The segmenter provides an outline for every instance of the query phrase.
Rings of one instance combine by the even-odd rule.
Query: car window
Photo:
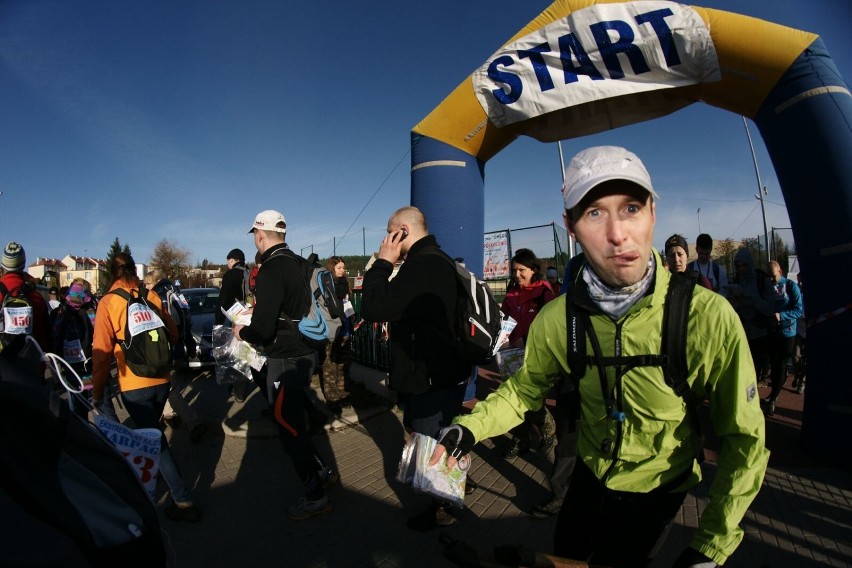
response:
[[[219,297],[219,290],[191,291],[184,290],[184,296],[189,306],[190,314],[214,313],[218,309]]]

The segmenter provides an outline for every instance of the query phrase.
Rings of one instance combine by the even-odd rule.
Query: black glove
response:
[[[458,460],[464,455],[468,454],[476,443],[474,436],[467,428],[461,425],[455,424],[441,430],[440,435],[439,444],[443,445],[447,450],[448,455],[453,457]]]
[[[677,559],[673,565],[673,568],[714,568],[719,565],[701,553],[689,547],[687,547]]]

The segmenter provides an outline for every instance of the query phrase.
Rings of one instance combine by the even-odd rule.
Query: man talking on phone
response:
[[[425,216],[418,208],[408,206],[398,210],[388,219],[387,235],[382,242],[376,260],[364,277],[361,313],[366,320],[373,322],[390,322],[391,366],[388,385],[397,393],[399,402],[404,408],[403,423],[408,434],[414,432],[435,437],[460,411],[471,370],[470,366],[459,360],[452,345],[455,338],[453,315],[456,311],[458,293],[454,261],[441,250],[434,235],[429,234]],[[407,523],[412,530],[424,531],[458,522],[443,502],[434,500],[428,510],[409,519]],[[391,278],[396,263],[404,260],[397,274]]]

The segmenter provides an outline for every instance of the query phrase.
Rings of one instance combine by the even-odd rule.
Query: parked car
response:
[[[219,296],[220,290],[216,288],[191,288],[181,290],[188,304],[192,320],[192,333],[197,345],[197,361],[192,358],[189,362],[189,367],[213,366],[215,362],[212,353],[212,331],[215,324],[215,314],[219,307]]]

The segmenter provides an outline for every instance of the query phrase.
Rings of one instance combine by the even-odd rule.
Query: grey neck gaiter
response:
[[[583,278],[588,287],[588,292],[591,299],[602,311],[616,321],[622,316],[641,298],[646,294],[653,280],[656,265],[652,254],[648,264],[648,268],[640,281],[632,285],[621,288],[612,288],[603,282],[588,263],[583,273]]]

